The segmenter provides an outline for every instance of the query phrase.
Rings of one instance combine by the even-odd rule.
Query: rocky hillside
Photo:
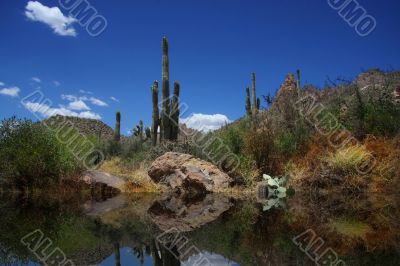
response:
[[[61,127],[65,125],[70,126],[74,128],[82,134],[89,136],[95,136],[100,138],[104,140],[112,138],[114,133],[113,129],[100,120],[91,119],[65,116],[57,115],[49,118],[43,121],[50,126]]]

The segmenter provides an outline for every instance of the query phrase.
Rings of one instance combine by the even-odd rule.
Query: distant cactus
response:
[[[150,140],[152,136],[151,132],[151,128],[150,127],[146,127],[145,130],[146,142],[149,138]]]
[[[170,115],[169,82],[169,70],[168,47],[168,41],[166,37],[163,37],[162,44],[162,99],[161,122],[161,130],[160,134],[161,140],[170,140],[170,120],[169,113]]]
[[[251,116],[252,112],[251,107],[250,96],[250,92],[249,87],[246,87],[246,100],[245,107],[247,116]]]
[[[296,84],[298,92],[300,92],[301,88],[300,72],[300,71],[298,68],[297,73],[297,83]]]
[[[179,117],[180,113],[179,108],[179,102],[180,84],[177,82],[174,83],[174,88],[172,101],[171,108],[171,113],[170,117],[172,121],[171,122],[171,132],[170,139],[174,141],[178,140],[179,128]]]
[[[251,75],[252,89],[252,113],[255,114],[257,113],[257,103],[256,88],[255,79],[255,75],[254,71]]]
[[[257,110],[260,110],[260,98],[257,98]]]
[[[138,138],[138,142],[141,144],[143,141],[143,122],[141,119],[138,124],[133,130],[133,135]]]
[[[152,94],[152,103],[153,107],[152,112],[152,127],[151,131],[152,143],[153,146],[157,145],[158,131],[159,124],[160,120],[159,116],[158,97],[158,81],[154,81],[152,89],[151,88]]]
[[[121,114],[122,113],[118,112],[116,114],[116,122],[114,134],[114,140],[119,142],[120,140],[120,128]]]
[[[139,140],[141,144],[143,140],[143,121],[141,120],[140,119],[138,127],[139,131]]]

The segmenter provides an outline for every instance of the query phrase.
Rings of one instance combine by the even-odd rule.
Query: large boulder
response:
[[[214,165],[208,162],[195,158],[193,155],[172,152],[168,152],[155,160],[152,164],[148,172],[149,175],[154,182],[165,185],[170,188],[184,192],[188,190],[200,192],[212,192],[227,188],[232,180],[229,176]]]

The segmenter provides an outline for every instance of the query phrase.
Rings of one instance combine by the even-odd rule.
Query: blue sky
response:
[[[125,133],[141,119],[150,125],[151,113],[151,102],[150,87],[153,81],[161,79],[161,39],[164,34],[168,37],[170,48],[170,81],[179,80],[181,84],[181,101],[190,106],[184,117],[192,113],[205,114],[221,114],[233,121],[244,114],[245,87],[250,84],[250,75],[253,70],[257,78],[258,95],[274,94],[288,72],[294,72],[299,67],[302,71],[302,80],[322,87],[328,75],[332,78],[339,76],[352,78],[363,69],[378,67],[384,69],[400,69],[400,37],[398,27],[400,23],[400,2],[396,0],[375,1],[365,0],[358,1],[368,14],[374,17],[377,23],[376,29],[368,36],[362,37],[324,0],[282,0],[278,1],[258,0],[233,0],[227,1],[203,0],[89,1],[107,21],[107,27],[103,33],[96,37],[91,36],[57,1],[40,0],[28,8],[27,0],[14,0],[0,2],[0,35],[2,39],[0,46],[0,102],[1,118],[14,115],[35,119],[28,106],[21,104],[21,99],[38,89],[52,102],[51,107],[69,114],[100,118],[109,125],[114,126],[115,111],[122,111],[122,129]],[[203,117],[199,120],[210,125],[218,124],[223,116]],[[52,9],[51,15],[42,12],[51,7],[59,10]],[[60,28],[60,23],[66,23],[66,28]]]

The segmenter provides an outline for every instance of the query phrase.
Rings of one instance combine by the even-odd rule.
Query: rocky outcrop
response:
[[[49,126],[62,130],[62,129],[73,128],[83,135],[88,136],[94,136],[104,140],[112,139],[114,134],[113,129],[101,121],[100,120],[83,118],[74,117],[66,116],[56,115],[47,119],[42,122]]]
[[[96,199],[106,199],[114,196],[118,194],[124,190],[126,182],[127,181],[119,177],[113,176],[107,173],[92,170],[84,172],[80,178],[80,182],[81,181],[90,186],[92,193]]]
[[[102,183],[107,185],[116,189],[123,189],[127,181],[123,178],[111,175],[111,174],[99,171],[93,170],[88,171],[84,172],[81,178],[84,181],[89,184],[96,183]]]
[[[154,182],[164,185],[171,189],[183,192],[188,190],[198,192],[212,192],[227,188],[232,179],[229,176],[214,165],[208,162],[195,158],[193,155],[172,152],[168,152],[155,160],[152,164],[148,172],[149,175]]]
[[[355,82],[357,86],[361,89],[367,87],[367,86],[382,85],[385,83],[386,75],[384,72],[378,69],[371,69],[369,70],[359,74],[356,78]]]
[[[296,82],[293,74],[288,74],[285,79],[283,83],[278,90],[276,94],[275,101],[279,101],[281,99],[285,100],[284,99],[289,97],[293,97],[297,95],[297,93]]]
[[[400,104],[400,86],[394,90],[393,95],[394,99],[397,104]]]

